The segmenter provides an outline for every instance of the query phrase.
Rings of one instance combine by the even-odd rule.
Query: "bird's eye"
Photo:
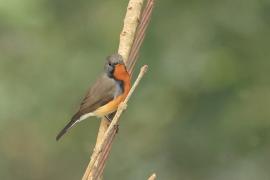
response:
[[[113,64],[110,62],[108,62],[108,65],[111,66]]]

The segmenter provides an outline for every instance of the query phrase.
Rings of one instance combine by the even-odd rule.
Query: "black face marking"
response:
[[[115,69],[114,66],[108,66],[106,70],[106,73],[109,78],[113,78],[114,70]]]
[[[105,71],[108,77],[114,79],[116,81],[117,81],[119,80],[114,77],[115,66],[117,66],[115,65],[121,64],[125,65],[123,61],[123,59],[121,55],[117,54],[113,54],[113,55],[107,57],[107,60],[105,66]]]

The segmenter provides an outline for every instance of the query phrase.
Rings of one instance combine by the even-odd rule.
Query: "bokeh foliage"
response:
[[[127,179],[131,180],[144,179],[153,172],[157,173],[160,179],[177,180],[181,179],[196,180],[265,180],[270,179],[270,84],[269,80],[270,70],[270,0],[237,0],[217,1],[173,0],[157,1],[152,20],[141,54],[138,67],[143,64],[149,64],[150,69],[130,102],[128,109],[123,116],[119,133],[105,171],[105,179]],[[77,106],[85,92],[101,71],[105,57],[117,50],[122,21],[128,1],[44,0],[0,0],[0,179],[19,179],[23,180],[50,179],[80,179],[88,161],[90,152],[94,145],[99,122],[94,118],[79,124],[59,142],[55,142],[55,136],[76,110]]]

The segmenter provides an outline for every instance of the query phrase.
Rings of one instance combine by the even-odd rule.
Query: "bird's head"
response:
[[[114,78],[117,78],[115,76],[116,68],[120,67],[124,67],[125,69],[125,66],[122,56],[118,54],[114,54],[112,55],[107,57],[107,60],[105,64],[105,71],[108,77],[116,79]]]

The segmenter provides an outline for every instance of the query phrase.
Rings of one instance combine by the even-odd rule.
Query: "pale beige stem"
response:
[[[124,61],[127,61],[132,45],[135,35],[137,26],[138,26],[139,21],[141,13],[141,11],[144,0],[130,0],[128,5],[123,27],[122,31],[120,35],[120,40],[119,44],[118,53],[123,56]]]
[[[130,74],[133,74],[133,72],[136,62],[138,58],[139,50],[142,44],[146,31],[147,28],[149,24],[151,17],[154,4],[154,0],[147,0],[147,2],[143,10],[142,14],[140,18],[140,22],[137,28],[135,37],[130,51],[128,59],[126,62],[127,69]],[[95,174],[98,176],[102,175],[103,171],[104,171],[105,165],[112,147],[112,143],[114,139],[117,132],[116,128],[113,132],[109,142],[106,145],[100,154],[95,164]]]
[[[155,173],[151,175],[148,179],[149,180],[156,180],[156,176],[157,177]]]
[[[123,29],[120,35],[120,39],[118,53],[123,56],[124,61],[127,61],[132,45],[135,35],[136,29],[138,25],[142,7],[143,3],[144,0],[130,0],[127,9],[126,15],[124,21]],[[101,122],[95,147],[95,149],[99,149],[97,148],[100,147],[100,140],[104,135],[108,127],[108,122],[106,119],[102,119]],[[85,180],[90,176],[90,168],[93,164],[92,157],[89,163],[82,179]]]
[[[101,121],[99,129],[97,138],[96,143],[93,154],[96,150],[100,145],[101,140],[104,134],[109,126],[110,122],[109,124],[108,120],[105,119]],[[84,174],[82,179],[85,180],[87,180],[90,174],[90,173],[91,159]]]
[[[127,103],[134,91],[138,85],[140,81],[146,72],[148,67],[147,65],[144,65],[141,69],[140,73],[137,78],[129,92],[128,96],[126,98],[118,107],[118,109],[113,119],[103,137],[101,140],[100,144],[93,153],[91,158],[91,162],[93,161],[93,163],[91,163],[89,169],[90,171],[89,177],[86,179],[91,180],[97,179],[98,175],[94,173],[97,167],[96,165],[95,167],[95,162],[96,162],[99,156],[104,148],[108,143],[110,141],[110,137],[112,137],[114,131],[117,126],[120,119],[119,119],[122,113],[126,108],[127,107]]]

